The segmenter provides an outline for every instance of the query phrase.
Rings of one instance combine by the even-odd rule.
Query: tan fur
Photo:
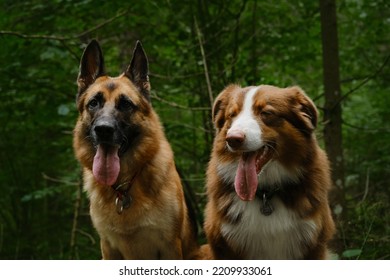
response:
[[[148,101],[142,95],[134,83],[124,75],[113,78],[104,75],[97,78],[80,95],[78,99],[78,106],[80,113],[74,131],[74,148],[76,156],[83,167],[84,187],[88,194],[90,201],[90,214],[94,225],[101,239],[101,247],[103,259],[191,259],[197,248],[195,232],[189,219],[181,182],[175,167],[173,153],[164,133],[158,117]],[[116,184],[128,183],[134,175],[134,180],[129,190],[129,194],[133,200],[128,209],[124,209],[121,215],[117,213],[115,204],[116,194],[112,187],[98,184],[92,173],[92,162],[96,151],[88,135],[93,119],[87,108],[88,102],[97,92],[101,93],[105,101],[104,106],[110,106],[114,107],[120,95],[128,97],[138,107],[128,116],[117,112],[119,118],[130,118],[124,121],[133,123],[140,127],[141,133],[126,152],[120,156],[120,172]]]
[[[240,154],[227,150],[226,134],[237,115],[242,111],[245,94],[255,87],[242,88],[236,85],[231,85],[221,92],[214,104],[213,115],[216,131],[213,149],[207,172],[207,186],[208,202],[206,207],[204,227],[209,244],[202,247],[206,259],[210,258],[210,253],[214,259],[246,259],[250,258],[267,259],[271,258],[286,259],[294,258],[303,259],[324,259],[328,257],[327,244],[335,230],[328,203],[328,192],[331,185],[329,165],[326,155],[318,145],[313,131],[317,122],[317,111],[314,104],[298,86],[284,89],[270,86],[260,86],[255,93],[252,109],[257,122],[261,128],[263,140],[273,144],[275,150],[271,164],[277,164],[280,173],[267,174],[267,168],[259,178],[259,184],[270,179],[277,180],[276,176],[291,176],[297,183],[281,184],[281,190],[270,200],[276,210],[269,216],[265,216],[255,210],[262,204],[259,198],[249,202],[240,201],[235,193],[233,183],[227,179],[235,169],[229,172],[229,164],[237,163]],[[245,214],[252,218],[251,222],[245,222]],[[253,249],[252,244],[256,244],[258,249]],[[273,112],[267,114],[263,111]]]

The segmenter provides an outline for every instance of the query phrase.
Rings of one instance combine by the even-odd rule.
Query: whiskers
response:
[[[85,140],[92,143],[93,142],[93,138],[89,133],[85,138],[84,136],[84,140]]]
[[[264,146],[268,147],[268,148],[273,150],[273,153],[277,155],[278,156],[279,156],[279,152],[276,148],[276,141],[274,140],[267,140],[266,142],[265,140],[265,144]]]
[[[120,150],[119,148],[120,152],[121,153],[125,153],[123,152],[127,149],[126,148],[129,144],[129,140],[127,136],[125,134],[121,133],[121,139]]]

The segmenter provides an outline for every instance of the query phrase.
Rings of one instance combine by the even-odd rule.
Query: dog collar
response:
[[[280,188],[270,189],[260,189],[258,188],[256,192],[256,196],[259,198],[261,202],[260,211],[263,215],[268,216],[272,214],[274,210],[273,206],[270,201],[274,195],[278,192]]]
[[[136,172],[133,176],[131,180],[128,182],[123,183],[118,185],[112,185],[113,190],[116,192],[115,204],[117,213],[122,215],[123,210],[129,208],[133,199],[129,193],[129,191],[134,183],[135,179],[139,172]],[[127,188],[124,187],[127,186]]]

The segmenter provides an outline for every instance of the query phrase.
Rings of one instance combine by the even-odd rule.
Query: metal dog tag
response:
[[[268,201],[265,193],[263,193],[262,204],[260,210],[263,215],[268,216],[272,214],[274,209],[273,208],[270,202]]]
[[[131,196],[130,196],[126,194],[119,197],[118,195],[115,201],[116,209],[118,214],[121,214],[123,211],[123,209],[126,209],[130,207],[132,200]]]
[[[129,208],[132,201],[132,199],[130,195],[125,195],[124,197],[123,195],[122,203],[122,207],[125,209]]]

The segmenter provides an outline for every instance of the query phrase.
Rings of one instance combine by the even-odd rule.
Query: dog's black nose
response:
[[[95,125],[94,130],[99,141],[112,141],[114,136],[115,128],[114,124],[111,123],[107,121],[100,121]]]

